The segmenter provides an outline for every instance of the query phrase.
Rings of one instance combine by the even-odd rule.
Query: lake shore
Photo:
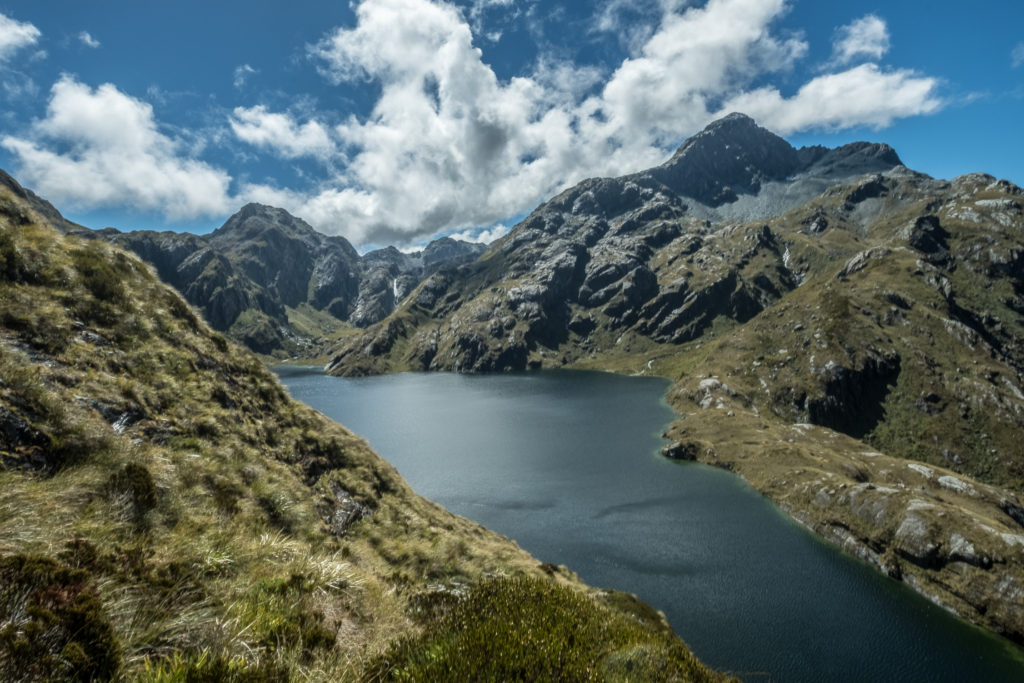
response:
[[[888,456],[836,431],[808,424],[788,424],[760,415],[756,407],[715,378],[687,377],[673,385],[667,399],[680,416],[666,433],[673,444],[666,452],[729,470],[740,476],[797,521],[831,543],[970,622],[1000,634],[1019,647],[1024,645],[1024,530],[1012,524],[1012,513],[1021,510],[1021,502],[1014,493],[970,479],[947,469]]]
[[[763,662],[782,656],[777,673],[787,680],[819,680],[824,670],[833,678],[868,656],[885,663],[878,676],[918,676],[951,653],[986,652],[986,660],[1014,659],[1016,651],[1010,644],[949,618],[950,640],[934,641],[931,632],[947,615],[860,562],[851,562],[783,518],[799,518],[785,500],[769,500],[724,471],[731,468],[748,480],[753,478],[750,467],[743,473],[721,455],[733,446],[723,439],[702,459],[718,468],[680,466],[655,454],[659,440],[636,434],[597,464],[594,453],[613,436],[602,433],[595,444],[558,442],[555,453],[585,452],[590,457],[562,472],[552,469],[555,457],[544,450],[559,436],[580,428],[560,385],[590,382],[583,395],[630,404],[632,380],[620,375],[563,373],[468,375],[403,373],[363,379],[309,378],[321,403],[311,405],[365,434],[377,451],[393,462],[420,493],[515,540],[540,559],[570,566],[588,582],[634,592],[666,612],[674,628],[711,664],[736,671],[764,670]],[[681,443],[694,445],[694,433],[677,431],[681,426],[696,431],[727,426],[701,419],[715,417],[744,420],[735,410],[710,408],[679,419],[669,404],[677,399],[671,388],[665,401],[655,397],[658,418],[642,430],[659,435],[671,421],[670,433]],[[510,417],[504,399],[525,386],[544,385],[561,398],[553,405],[528,401],[527,415],[543,414],[544,427],[526,429],[528,417]],[[830,653],[816,663],[818,674],[794,678],[801,665],[785,659],[810,650]],[[759,655],[728,653],[728,649],[755,650],[781,638],[776,622],[789,619],[799,613],[793,632]],[[435,427],[454,417],[466,426],[453,433],[451,425],[442,429],[433,446],[414,430]],[[615,468],[614,486],[606,490],[594,472]],[[385,413],[404,416],[382,430],[377,424]],[[990,680],[1015,680],[1021,669],[1011,665],[1012,674],[987,675]],[[653,410],[646,398],[631,421]],[[753,437],[739,429],[733,440],[740,445]],[[516,443],[516,453],[505,453],[496,444]],[[836,605],[826,608],[825,596],[843,595]],[[546,481],[562,482],[549,492],[539,483]],[[454,450],[470,460],[448,462]],[[607,427],[607,416],[585,431]],[[736,630],[739,623],[753,630],[744,637]],[[456,472],[470,472],[470,482],[451,475]],[[655,395],[663,395],[665,385],[657,382]],[[681,523],[652,524],[652,520],[676,520]],[[729,605],[712,598],[729,594]],[[871,586],[867,593],[850,585]],[[604,414],[585,408],[586,416]],[[831,546],[843,545],[833,536]]]

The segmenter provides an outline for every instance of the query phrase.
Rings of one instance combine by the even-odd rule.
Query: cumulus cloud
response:
[[[502,224],[498,224],[486,229],[466,230],[451,234],[450,237],[454,239],[472,243],[489,244],[503,236],[509,232],[510,226]]]
[[[186,219],[227,213],[233,206],[228,194],[230,177],[223,171],[182,155],[183,143],[159,131],[150,105],[123,93],[109,83],[93,89],[65,75],[53,85],[45,118],[36,121],[27,137],[4,136],[0,144],[17,157],[20,178],[50,200],[86,209],[108,206],[127,206],[160,212],[172,219]]]
[[[752,86],[774,73],[789,73],[809,50],[803,37],[776,30],[774,24],[788,9],[786,0],[710,0],[700,8],[672,0],[652,0],[644,6],[661,14],[631,55],[611,72],[541,58],[530,73],[500,81],[474,42],[473,21],[451,4],[435,0],[364,0],[356,6],[356,26],[338,29],[310,49],[322,74],[337,84],[375,82],[381,92],[371,113],[363,118],[351,117],[328,133],[337,141],[334,153],[346,153],[343,171],[304,196],[288,192],[291,207],[321,229],[343,232],[356,242],[402,242],[450,231],[466,236],[529,210],[560,188],[591,175],[618,175],[660,163],[675,145],[723,112],[744,110],[782,133],[815,128],[833,129],[859,125],[884,126],[901,117],[933,112],[940,107],[936,81],[905,70],[887,70],[871,64],[816,76],[788,96],[773,88]],[[889,45],[885,23],[871,15],[840,29],[836,57],[881,56]],[[273,127],[257,123],[241,138],[284,154],[315,147],[295,144],[305,129],[289,117],[257,108],[260,122],[278,116]],[[610,0],[597,28],[606,30],[625,9],[623,3]],[[308,131],[309,139],[321,135],[322,127]],[[237,109],[231,126],[243,121]]]
[[[721,113],[742,111],[758,120],[760,124],[778,133],[785,134],[815,128],[835,130],[861,125],[881,128],[890,125],[894,119],[935,112],[944,104],[935,94],[937,83],[935,79],[922,77],[909,70],[883,71],[875,64],[864,64],[846,71],[817,77],[802,86],[794,96],[785,99],[776,88],[762,88],[738,95],[727,102]]]
[[[249,64],[244,64],[235,68],[233,76],[233,84],[235,88],[239,89],[243,87],[250,76],[259,72]]]
[[[82,31],[78,36],[80,42],[87,47],[95,49],[100,47],[101,45],[100,41],[96,39],[87,31]]]
[[[693,132],[706,122],[716,103],[731,93],[743,88],[758,76],[788,69],[807,52],[807,44],[796,38],[777,38],[770,31],[770,26],[785,10],[785,0],[710,0],[703,8],[690,8],[682,13],[668,12],[636,57],[625,60],[606,85],[599,99],[585,103],[585,130],[587,135],[622,140],[624,148],[632,150],[628,156],[649,157],[642,149],[659,148],[677,141],[682,133]]]
[[[287,159],[293,159],[301,157],[327,157],[333,152],[334,146],[325,127],[318,122],[312,120],[300,125],[290,116],[286,114],[269,112],[263,105],[249,108],[241,107],[235,108],[229,123],[235,135],[241,140],[250,144],[268,149]]]
[[[0,13],[0,62],[6,61],[18,50],[35,44],[42,33],[31,23],[18,21]]]
[[[834,61],[838,64],[847,64],[859,58],[865,58],[875,60],[881,59],[888,51],[890,46],[890,38],[887,25],[883,20],[874,15],[867,15],[837,30],[837,38],[834,44]]]
[[[327,233],[343,234],[357,244],[409,244],[444,233],[487,242],[504,233],[510,217],[524,214],[560,189],[589,176],[625,174],[661,163],[677,144],[723,113],[740,109],[778,132],[887,125],[897,118],[929,113],[941,107],[937,80],[912,72],[853,60],[883,56],[889,35],[881,19],[867,16],[838,31],[834,60],[799,82],[793,70],[809,53],[805,37],[776,27],[788,8],[786,0],[709,0],[699,7],[680,0],[646,0],[630,21],[648,21],[650,27],[637,33],[628,57],[615,66],[594,67],[543,56],[518,76],[501,80],[485,59],[473,21],[484,13],[517,11],[507,0],[479,0],[463,10],[444,0],[362,0],[355,5],[356,24],[334,30],[308,50],[320,72],[341,90],[371,83],[376,99],[370,111],[341,120],[337,113],[297,107],[278,112],[262,105],[237,107],[226,117],[225,128],[237,141],[284,159],[313,159],[319,162],[315,184],[289,187],[244,183],[223,171],[198,159],[199,147],[159,126],[151,106],[108,85],[93,89],[65,76],[53,86],[47,114],[25,133],[0,137],[0,143],[18,159],[23,179],[52,200],[84,207],[131,205],[181,219],[228,213],[246,199],[283,206]],[[239,88],[256,70],[246,63],[234,71]],[[781,74],[796,85],[787,91],[765,85]],[[608,0],[608,17],[628,12],[622,1]]]
[[[1021,66],[1024,62],[1024,42],[1016,44],[1011,53],[1011,62],[1014,68]]]

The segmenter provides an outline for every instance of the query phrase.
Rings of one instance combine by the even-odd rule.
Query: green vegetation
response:
[[[724,679],[702,666],[674,637],[661,619],[610,609],[606,600],[592,598],[545,579],[521,578],[491,579],[474,586],[466,597],[434,593],[421,597],[421,619],[432,624],[422,636],[401,639],[375,662],[376,677],[389,680],[430,681],[451,680],[590,681],[613,680],[654,680],[707,681]]]
[[[64,680],[87,681],[112,679],[120,669],[121,655],[117,637],[86,571],[66,567],[47,557],[16,555],[0,558],[0,675],[7,680],[36,681]]]
[[[0,680],[272,681],[362,679],[380,672],[367,667],[406,639],[401,651],[412,656],[417,635],[433,632],[446,614],[424,612],[422,596],[434,585],[474,587],[490,577],[515,577],[531,589],[541,615],[573,603],[590,622],[632,620],[633,609],[615,606],[568,574],[546,570],[511,542],[414,495],[394,471],[353,434],[291,399],[261,362],[204,325],[179,296],[157,281],[147,266],[104,243],[60,236],[9,193],[0,192],[0,545]],[[636,652],[667,652],[689,662],[685,647],[658,628],[643,626],[634,631]],[[620,632],[597,629],[576,636],[574,661],[610,661],[607,645],[591,640]],[[511,642],[529,642],[519,622],[489,626]]]
[[[981,174],[941,182],[899,168],[838,186],[781,215],[744,223],[698,221],[653,195],[643,201],[618,202],[632,179],[586,181],[541,206],[472,265],[422,283],[389,318],[357,334],[338,337],[330,347],[330,373],[353,375],[419,369],[471,371],[566,367],[661,375],[675,382],[666,398],[681,417],[670,429],[674,453],[735,471],[804,524],[966,618],[1024,645],[1024,611],[1014,596],[1024,594],[1024,326],[1024,195],[1019,187]]]

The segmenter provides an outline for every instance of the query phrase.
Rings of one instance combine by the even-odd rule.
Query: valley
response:
[[[168,443],[185,444],[161,486],[190,488],[169,473],[202,448],[224,451],[232,495],[274,525],[273,505],[262,501],[228,443],[238,436],[218,425],[237,421],[239,402],[228,389],[201,379],[204,405],[181,403],[164,372],[232,377],[209,348],[236,349],[217,331],[261,354],[263,362],[321,363],[330,374],[349,377],[413,371],[497,373],[570,367],[667,378],[673,418],[663,456],[733,471],[807,529],[948,610],[1015,643],[1024,646],[1024,312],[1024,194],[1018,186],[979,173],[941,181],[906,168],[893,148],[871,143],[797,149],[742,114],[731,114],[689,139],[661,166],[619,178],[588,179],[548,200],[486,249],[444,237],[409,255],[390,247],[360,255],[343,237],[326,237],[281,209],[249,204],[212,234],[93,231],[68,223],[54,208],[4,175],[8,231],[50,223],[65,236],[33,238],[47,245],[70,239],[73,249],[12,241],[4,323],[16,353],[28,353],[53,392],[145,367],[149,375],[111,395],[108,422],[171,422],[156,438],[150,470]],[[324,515],[366,542],[347,552],[380,559],[367,581],[387,590],[509,573],[539,576],[536,561],[495,537],[469,566],[456,561],[476,540],[451,553],[444,569],[431,568],[440,539],[478,533],[413,495],[366,451],[354,480],[347,473],[353,462],[312,436],[320,417],[293,417],[269,432],[255,412],[249,438],[324,497],[306,516]],[[41,456],[51,441],[32,441],[41,407],[20,408],[12,393],[8,434],[8,468],[62,472],[64,465]],[[68,313],[70,271],[104,279],[99,260],[146,281],[147,295],[96,289],[97,305]],[[244,355],[263,412],[279,404],[301,416],[254,356]],[[76,368],[112,341],[132,357],[82,376]],[[52,274],[35,282],[23,254],[59,253],[87,254],[43,269]],[[388,635],[409,628],[416,590],[402,591]],[[153,297],[182,322],[163,332],[147,303]],[[557,583],[588,595],[569,570],[558,570]],[[420,551],[389,544],[403,532],[419,537]],[[159,286],[156,277],[174,286],[207,322]],[[204,341],[173,342],[183,324]],[[32,287],[50,287],[57,298],[26,298]],[[383,631],[356,647],[385,649]],[[109,245],[130,250],[153,265],[147,269]],[[369,515],[393,495],[394,513]],[[141,354],[153,333],[165,341]],[[386,532],[369,529],[390,519]]]

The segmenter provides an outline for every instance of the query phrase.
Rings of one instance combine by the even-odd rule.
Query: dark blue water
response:
[[[307,369],[281,368],[277,371],[293,396],[362,435],[422,495],[510,537],[541,560],[569,566],[590,584],[629,591],[666,613],[674,629],[707,664],[753,681],[1024,681],[1024,661],[1012,646],[964,623],[861,562],[845,556],[798,527],[734,475],[710,467],[668,461],[655,453],[662,444],[659,435],[674,415],[661,398],[669,385],[663,380],[578,372],[546,372],[516,375],[403,374],[361,379],[335,379]]]

